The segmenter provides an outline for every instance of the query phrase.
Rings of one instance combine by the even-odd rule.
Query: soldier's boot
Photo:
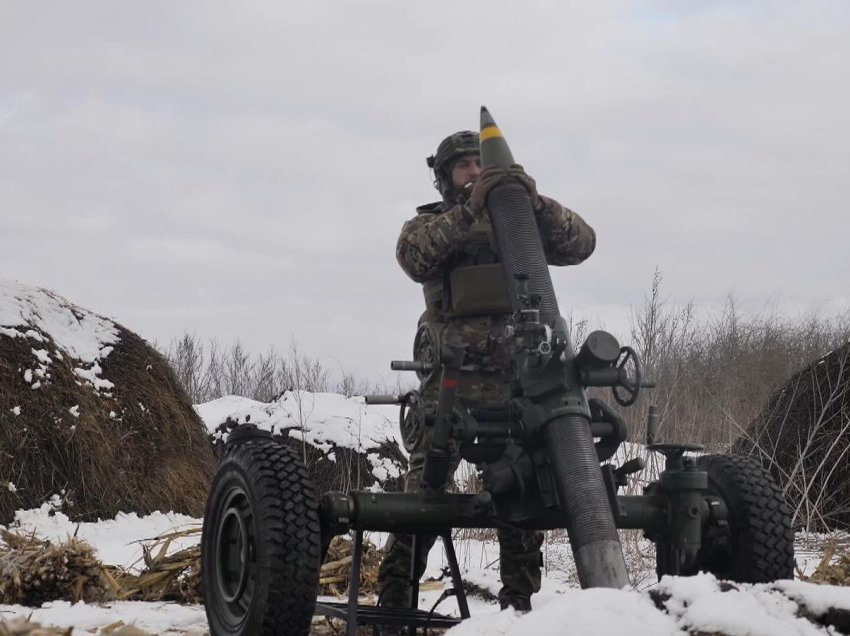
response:
[[[380,564],[378,574],[378,605],[386,607],[410,607],[410,549],[409,544],[402,536],[390,535],[385,548],[386,553]]]
[[[410,606],[410,594],[411,590],[406,573],[399,577],[397,568],[391,558],[389,564],[385,566],[387,559],[393,553],[387,553],[379,568],[378,589],[378,606],[392,608],[405,608]],[[373,632],[375,636],[401,636],[403,632],[403,627],[396,625],[375,625]]]
[[[532,609],[531,601],[529,597],[508,596],[508,594],[502,594],[503,589],[499,595],[500,609],[505,610],[511,608],[522,614],[530,612]]]
[[[413,535],[399,535],[391,534],[385,547],[386,553],[379,567],[378,580],[378,606],[392,608],[408,608],[412,607],[411,598],[410,573]],[[427,564],[427,556],[437,537],[432,536],[423,536],[421,541],[422,549],[416,573],[416,579],[421,578]],[[403,626],[386,625],[380,625],[375,631],[381,636],[398,636],[406,632]]]
[[[407,630],[404,627],[395,625],[374,625],[372,632],[373,636],[403,636]]]
[[[508,529],[498,529],[498,535],[500,546],[500,572],[503,586],[498,593],[501,609],[511,608],[523,613],[531,611],[531,596],[540,590],[541,576],[542,554],[540,550],[544,537],[543,533],[538,531],[523,531]]]

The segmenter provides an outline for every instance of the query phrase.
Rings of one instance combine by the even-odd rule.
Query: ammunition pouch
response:
[[[512,306],[511,301],[501,263],[489,263],[491,264],[464,266],[455,268],[449,273],[450,303],[447,313],[448,317],[503,314],[512,312]]]

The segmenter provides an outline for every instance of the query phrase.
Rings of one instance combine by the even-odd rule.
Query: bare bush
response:
[[[772,394],[761,412],[735,444],[733,451],[755,455],[783,487],[792,510],[794,524],[808,531],[850,527],[850,473],[848,459],[850,452],[850,344],[845,344],[812,363],[800,371]]]
[[[631,340],[644,362],[645,372],[656,381],[656,389],[643,392],[636,405],[624,412],[625,416],[636,420],[631,428],[635,442],[642,440],[645,432],[643,419],[650,403],[658,405],[661,423],[659,437],[666,441],[702,443],[711,450],[727,450],[757,416],[770,395],[798,370],[848,340],[850,332],[849,316],[825,317],[814,314],[795,319],[771,314],[743,315],[734,297],[730,295],[720,315],[697,318],[692,302],[675,308],[664,299],[661,292],[662,274],[656,270],[653,278],[652,289],[642,305],[631,315]]]
[[[287,391],[299,391],[312,393],[333,391],[347,396],[394,392],[403,385],[388,387],[362,380],[340,367],[338,382],[331,380],[331,373],[319,359],[310,357],[301,350],[295,339],[291,338],[285,354],[270,346],[265,352],[258,354],[248,351],[238,339],[229,346],[223,346],[214,337],[205,342],[194,333],[187,332],[173,340],[163,352],[193,403],[202,403],[227,395],[236,395],[264,402],[272,401]],[[402,394],[411,387],[404,387]]]

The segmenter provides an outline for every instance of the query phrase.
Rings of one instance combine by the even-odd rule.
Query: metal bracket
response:
[[[316,602],[316,614],[347,620],[345,636],[355,636],[360,625],[384,625],[407,626],[409,635],[415,635],[421,627],[424,634],[429,629],[447,629],[470,617],[469,608],[456,555],[451,538],[451,529],[440,533],[445,549],[452,581],[452,587],[446,594],[456,596],[461,618],[454,617],[418,609],[418,598],[419,580],[415,578],[415,565],[418,561],[418,553],[421,549],[422,535],[414,535],[411,569],[411,606],[406,608],[384,607],[359,604],[360,573],[363,548],[363,531],[357,529],[354,540],[354,547],[350,569],[349,597],[346,603],[336,602]]]

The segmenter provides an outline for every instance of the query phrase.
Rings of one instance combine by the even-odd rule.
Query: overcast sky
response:
[[[306,352],[332,367],[391,381],[388,359],[407,357],[422,304],[421,288],[406,278],[393,257],[398,231],[417,205],[436,199],[424,158],[452,131],[477,127],[480,104],[486,104],[540,190],[579,212],[598,231],[598,250],[583,266],[552,270],[561,308],[615,329],[649,290],[655,267],[663,272],[665,297],[710,311],[732,291],[747,310],[833,313],[850,309],[850,219],[850,4],[845,0],[686,1],[416,2],[24,2],[0,0],[0,275],[49,288],[162,344],[187,331],[228,342],[238,338],[255,351],[273,344],[284,350],[292,334]]]

